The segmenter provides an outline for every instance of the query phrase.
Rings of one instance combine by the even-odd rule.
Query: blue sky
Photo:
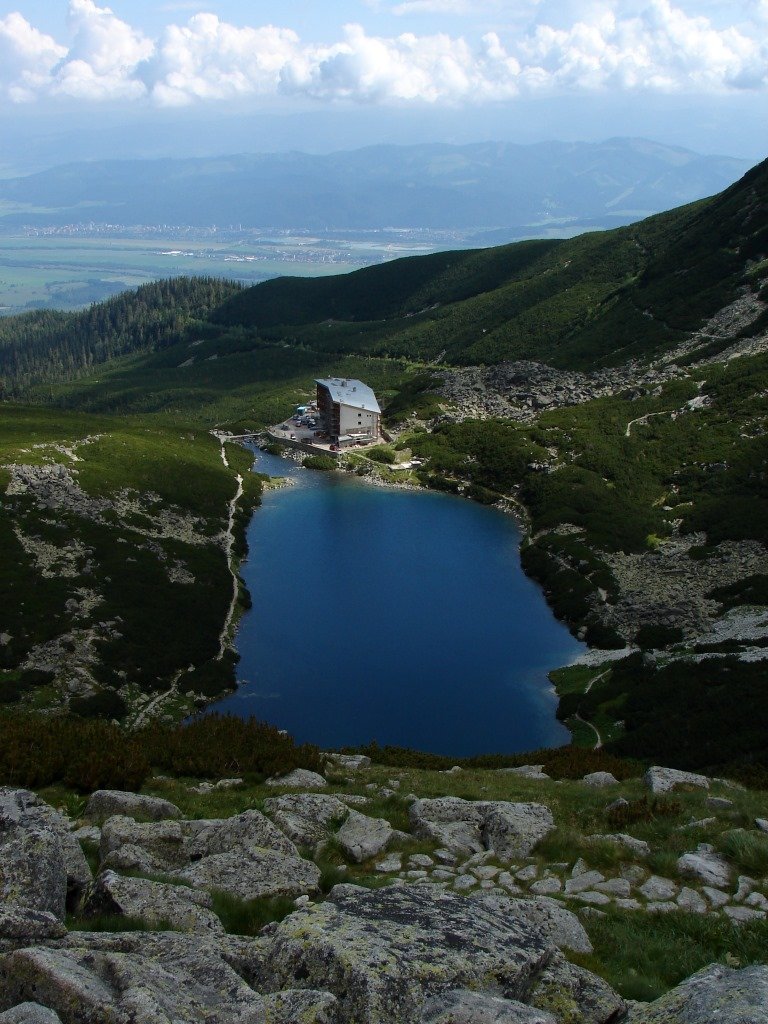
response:
[[[584,117],[584,138],[603,127],[603,136],[641,134],[675,137],[696,148],[746,155],[762,153],[768,138],[768,0],[321,0],[157,0],[114,0],[108,5],[98,0],[0,0],[0,114],[82,118],[146,117],[148,123],[173,111],[206,118],[304,111],[366,119],[370,135],[379,119],[422,120],[426,137],[450,120],[452,131],[471,135],[474,122],[486,137],[495,117],[511,131],[550,139],[574,129],[573,118]]]

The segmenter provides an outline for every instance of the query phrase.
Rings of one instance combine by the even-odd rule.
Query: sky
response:
[[[29,133],[46,124],[76,131],[103,126],[209,125],[234,118],[267,117],[284,126],[285,146],[318,149],[313,137],[302,147],[308,116],[325,125],[325,148],[349,148],[349,138],[413,141],[476,141],[493,137],[536,139],[643,135],[705,151],[760,158],[768,148],[768,0],[282,0],[115,0],[108,6],[95,0],[0,0],[0,125],[26,125]]]

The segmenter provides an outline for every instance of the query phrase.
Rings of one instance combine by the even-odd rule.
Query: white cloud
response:
[[[397,4],[391,8],[391,13],[398,16],[414,14],[444,14],[463,15],[471,13],[476,9],[468,0],[406,0],[404,2]]]
[[[18,13],[12,13],[0,20],[0,92],[5,92],[15,102],[31,100],[46,87],[53,69],[67,54],[66,48],[57,44],[53,38],[37,30]]]
[[[467,103],[504,99],[532,91],[635,90],[717,92],[740,89],[765,89],[768,85],[767,0],[752,2],[750,20],[725,22],[721,6],[718,26],[710,17],[689,15],[671,0],[534,0],[521,0],[517,8],[529,10],[533,19],[527,29],[486,34],[476,43],[442,33],[419,35],[407,32],[393,37],[369,35],[361,25],[346,26],[337,42],[322,46],[300,38],[293,30],[276,26],[236,27],[207,12],[195,14],[184,24],[170,24],[155,41],[92,0],[69,0],[72,40],[67,48],[33,27],[18,13],[0,20],[0,89],[16,102],[47,94],[92,99],[147,99],[166,106],[239,98],[296,94],[329,101],[342,99],[366,103]],[[462,13],[469,0],[403,0],[385,8],[391,13]]]
[[[162,105],[181,105],[196,99],[223,99],[240,96],[274,94],[278,89],[281,72],[300,52],[299,38],[293,31],[269,26],[258,28],[238,28],[222,21],[214,14],[197,14],[184,26],[170,26],[165,32],[152,68],[154,76],[152,89],[155,100]]]
[[[52,92],[84,99],[104,99],[135,98],[144,95],[146,88],[137,72],[140,64],[148,59],[154,52],[154,43],[137,30],[115,16],[109,7],[99,7],[91,0],[69,0],[69,20],[75,36],[66,58],[56,72]]]

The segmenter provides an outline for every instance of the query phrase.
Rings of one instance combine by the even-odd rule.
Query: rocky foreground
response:
[[[731,967],[712,963],[652,1004],[627,1003],[606,981],[568,959],[593,950],[583,920],[616,906],[642,914],[675,911],[726,916],[735,927],[768,914],[768,879],[743,876],[710,843],[695,843],[679,858],[674,879],[654,874],[646,865],[649,843],[625,833],[591,835],[596,850],[611,845],[620,852],[611,869],[597,870],[585,856],[547,864],[533,852],[558,828],[554,811],[542,800],[472,800],[454,796],[401,798],[408,809],[408,832],[366,812],[383,788],[364,781],[368,759],[334,754],[327,776],[353,778],[372,795],[331,791],[326,777],[301,770],[267,784],[272,793],[261,804],[224,818],[185,818],[177,804],[157,796],[108,791],[94,793],[77,821],[25,790],[0,788],[0,1024],[384,1024],[708,1024],[757,1024],[768,1019],[768,966]],[[691,792],[711,814],[710,823],[730,813],[737,790],[701,776],[656,767],[644,779],[650,795]],[[284,897],[293,900],[294,911],[251,937],[227,933],[214,908],[222,896],[234,903]],[[343,882],[325,892],[321,867],[330,848],[344,857],[337,871],[367,864],[378,888]],[[597,793],[621,809],[624,785],[603,771],[575,783],[589,797]],[[528,787],[555,787],[536,765],[496,775]],[[240,786],[239,779],[194,786],[203,799]],[[696,820],[687,827],[696,838],[707,825]],[[768,822],[758,817],[752,831],[768,830]]]

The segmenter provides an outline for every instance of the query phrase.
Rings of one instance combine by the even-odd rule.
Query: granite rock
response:
[[[165,799],[117,790],[96,790],[89,799],[84,814],[86,820],[100,825],[112,816],[122,816],[144,821],[158,821],[166,819],[178,819],[182,817],[182,812],[176,805]]]

